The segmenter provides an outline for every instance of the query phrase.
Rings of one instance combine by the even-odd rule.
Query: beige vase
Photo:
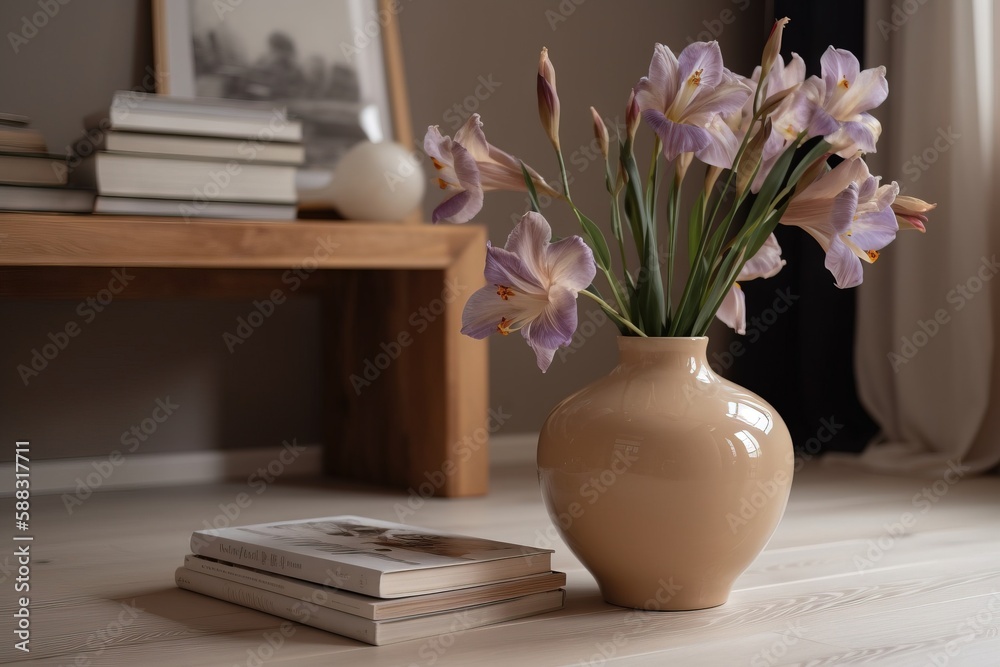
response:
[[[786,508],[794,464],[791,438],[783,421],[770,405],[749,391],[716,375],[706,362],[707,338],[653,338],[619,337],[619,364],[611,373],[562,401],[549,415],[540,435],[537,457],[540,484],[549,515],[569,547],[595,577],[606,601],[617,605],[652,610],[694,610],[724,604],[736,579],[764,548]]]

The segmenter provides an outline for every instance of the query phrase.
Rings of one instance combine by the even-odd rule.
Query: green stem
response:
[[[680,209],[680,191],[684,176],[675,176],[670,194],[668,217],[668,241],[667,272],[665,292],[666,306],[666,320],[672,330],[673,327],[672,291],[677,244],[678,230],[678,220]]]
[[[610,285],[616,301],[623,314],[629,313],[626,305],[623,301],[620,295],[620,286],[618,282],[609,270],[601,268],[604,274],[606,279]]]
[[[701,268],[715,224],[716,219],[726,194],[730,189],[746,150],[752,133],[758,120],[755,108],[755,116],[742,140],[724,186],[717,196],[711,215],[703,218],[701,236],[688,278],[683,291],[678,311],[681,316],[676,323],[672,323],[670,335],[678,335],[682,324],[686,324],[693,316],[689,312],[692,307],[691,301],[695,296],[695,284],[700,276]],[[729,214],[724,222],[725,229],[721,233],[723,237],[727,234],[736,213],[749,193],[749,189],[735,198]],[[712,274],[721,256],[716,256],[712,261],[713,266],[705,277],[710,283]],[[707,213],[711,200],[711,192],[706,191],[705,213]]]
[[[628,270],[623,232],[621,222],[621,216],[619,198],[619,192],[615,190],[615,183],[612,179],[610,166],[605,161],[606,173],[606,187],[612,198],[611,208],[612,220],[612,229],[617,241],[619,247],[623,273],[627,276]]]
[[[651,155],[651,160],[647,178],[647,190],[646,195],[647,199],[646,204],[648,217],[651,221],[656,219],[656,209],[658,194],[658,173],[659,157],[663,147],[661,140],[658,135],[654,137],[654,143]]]
[[[569,187],[568,176],[562,151],[557,149],[556,152],[563,188],[563,195],[564,199],[573,211],[581,225],[584,226],[582,214],[572,200]],[[601,262],[597,263],[604,274],[614,295],[616,301],[621,309],[622,313],[628,312],[618,281],[614,279],[608,267],[600,266]]]
[[[570,194],[567,171],[565,165],[564,159],[561,150],[557,150],[556,153],[558,161],[564,194],[566,199],[575,210],[576,206],[573,206]]]
[[[647,335],[639,329],[632,323],[618,314],[618,312],[609,304],[598,296],[587,290],[581,290],[580,294],[584,294],[599,304],[605,312],[615,319],[621,324],[642,337],[647,337]]]

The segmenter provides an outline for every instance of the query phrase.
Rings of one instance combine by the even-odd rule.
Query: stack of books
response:
[[[114,95],[109,112],[93,114],[84,121],[95,141],[78,152],[90,155],[73,169],[72,181],[99,191],[93,212],[108,214],[180,216],[186,218],[295,219],[297,198],[295,182],[297,168],[304,160],[301,121],[289,119],[285,108],[264,103],[198,98],[176,98],[122,90]]]
[[[90,212],[94,201],[94,192],[67,188],[67,164],[65,158],[48,153],[45,139],[41,132],[31,127],[28,117],[0,112],[0,210],[47,212]]]
[[[560,609],[564,602],[565,573],[551,571],[551,551],[352,516],[336,516],[193,532],[191,552],[174,576],[180,587],[376,645],[386,644],[465,630]]]

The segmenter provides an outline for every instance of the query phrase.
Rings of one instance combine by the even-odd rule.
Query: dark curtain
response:
[[[824,268],[824,253],[817,243],[800,229],[778,226],[776,235],[788,265],[774,278],[743,283],[747,304],[747,335],[743,339],[743,354],[733,357],[728,377],[766,398],[780,413],[790,429],[796,448],[814,455],[825,451],[860,451],[878,430],[858,400],[854,373],[855,291],[836,289],[832,275]],[[784,33],[782,56],[798,53],[806,63],[808,75],[820,73],[820,57],[829,45],[851,50],[864,65],[864,0],[831,0],[815,1],[773,0],[773,16],[779,18],[785,16],[792,18]]]

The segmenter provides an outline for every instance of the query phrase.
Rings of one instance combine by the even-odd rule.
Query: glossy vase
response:
[[[541,489],[550,517],[571,550],[595,577],[606,601],[617,605],[652,610],[693,610],[724,604],[736,579],[762,550],[778,524],[786,506],[792,478],[793,452],[789,431],[776,411],[757,395],[716,375],[707,363],[707,338],[655,338],[619,337],[619,364],[611,373],[562,401],[549,415],[540,434],[537,458]]]

